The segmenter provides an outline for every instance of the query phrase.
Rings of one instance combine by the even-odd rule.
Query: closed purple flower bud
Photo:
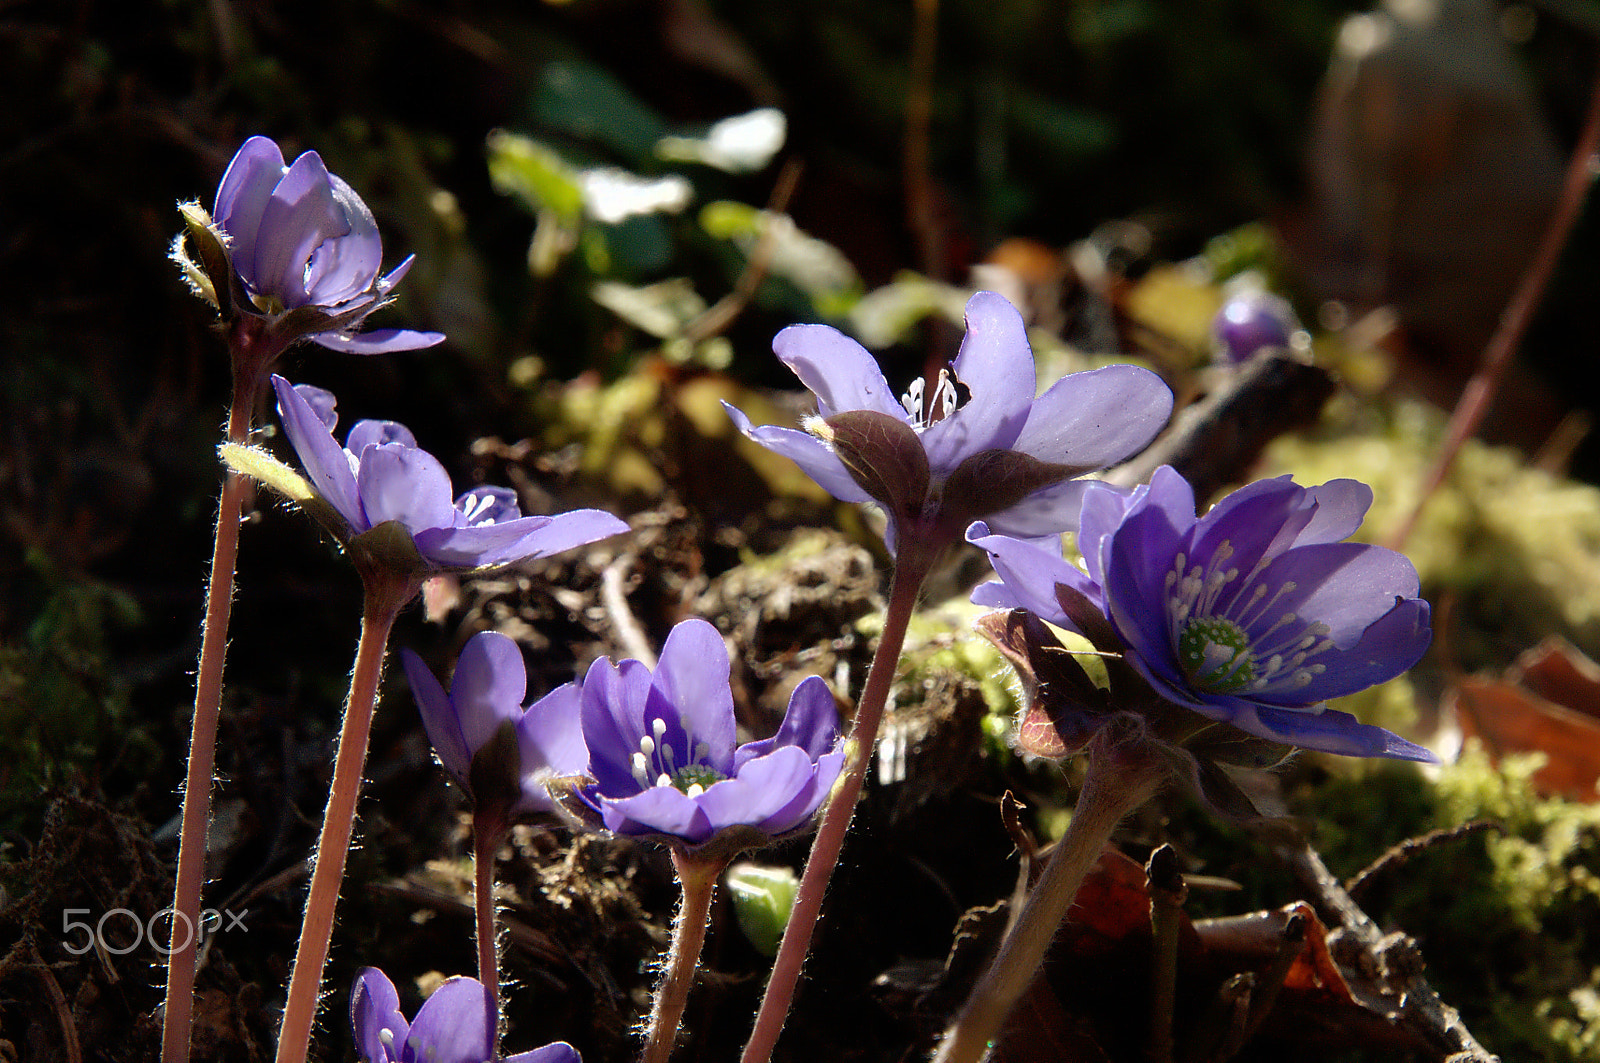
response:
[[[1406,557],[1383,547],[1342,541],[1359,527],[1372,498],[1370,487],[1349,479],[1303,489],[1286,476],[1241,487],[1197,519],[1193,491],[1180,474],[1165,465],[1131,494],[1099,484],[1085,497],[1078,535],[1087,571],[1081,571],[1041,545],[989,533],[980,522],[970,529],[968,539],[988,551],[1002,581],[981,586],[972,596],[978,604],[1027,609],[1056,624],[1077,629],[1059,603],[1058,583],[1098,603],[1125,648],[1127,661],[1162,698],[1271,742],[1348,755],[1434,760],[1429,750],[1325,706],[1326,701],[1390,680],[1416,664],[1431,642],[1428,603],[1418,597],[1418,576]]]
[[[724,404],[741,433],[791,460],[842,502],[878,502],[888,511],[890,539],[914,537],[937,545],[957,537],[969,521],[983,516],[997,532],[1029,537],[1061,532],[1074,523],[1085,482],[1073,478],[1121,460],[1141,450],[1168,420],[1173,396],[1155,373],[1126,364],[1069,375],[1036,397],[1033,359],[1021,314],[999,294],[980,291],[966,306],[967,333],[955,361],[933,381],[917,380],[898,402],[872,356],[856,342],[827,325],[796,325],[782,331],[774,340],[774,350],[816,396],[817,412],[802,431],[772,426],[755,427],[741,411]]]
[[[513,493],[504,488],[478,487],[454,499],[448,473],[436,458],[417,447],[412,432],[396,422],[365,420],[353,425],[342,448],[331,433],[337,422],[333,395],[310,385],[293,386],[277,375],[272,376],[281,421],[314,489],[345,525],[342,542],[394,521],[406,531],[424,563],[431,568],[465,570],[546,556],[627,531],[626,523],[600,510],[579,510],[552,516],[521,516]]]
[[[331,349],[366,354],[430,347],[445,339],[441,333],[390,329],[359,333],[368,315],[385,304],[414,261],[409,256],[387,275],[381,275],[382,243],[374,217],[359,195],[341,178],[329,173],[317,152],[306,152],[287,166],[276,142],[257,135],[246,141],[233,158],[218,188],[212,221],[228,239],[228,252],[245,298],[234,304],[246,312],[284,323],[283,327]]]
[[[1218,361],[1236,365],[1248,361],[1264,348],[1289,348],[1293,334],[1301,329],[1290,303],[1278,296],[1256,287],[1235,293],[1227,298],[1213,320],[1212,329],[1213,350]]]
[[[359,1059],[364,1063],[484,1063],[495,1058],[496,1021],[492,994],[480,981],[466,976],[447,979],[419,1008],[415,1020],[408,1022],[399,1008],[398,992],[385,974],[377,968],[368,967],[358,971],[351,992],[351,1019]],[[578,1052],[563,1041],[502,1059],[504,1063],[582,1063]]]
[[[804,827],[821,806],[842,770],[845,755],[838,747],[838,714],[832,695],[820,677],[809,677],[796,687],[779,730],[772,738],[736,746],[736,729],[726,646],[715,628],[701,619],[687,619],[672,628],[654,671],[637,660],[596,660],[581,684],[582,728],[590,759],[588,773],[595,781],[573,795],[607,829],[617,834],[656,836],[698,850],[711,845],[726,846],[730,854]]]
[[[579,695],[576,683],[565,684],[524,709],[527,679],[525,664],[515,641],[503,634],[487,630],[474,636],[462,647],[448,695],[417,654],[402,650],[402,661],[427,732],[441,763],[478,805],[488,800],[505,804],[494,812],[508,814],[554,810],[545,783],[557,778],[583,775],[589,760],[581,732]]]

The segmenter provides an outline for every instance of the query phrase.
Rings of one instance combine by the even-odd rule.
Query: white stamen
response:
[[[634,778],[643,786],[649,786],[648,760],[644,752],[635,752],[631,759],[631,772]]]
[[[925,422],[922,414],[924,390],[925,384],[923,378],[918,377],[911,382],[907,391],[902,397],[901,402],[911,420],[914,427],[923,427]]]
[[[700,783],[693,783],[684,791],[687,797],[694,798],[700,796],[706,791]]]
[[[671,785],[671,779],[669,775],[665,773],[663,773],[658,776],[655,786],[659,787]]]
[[[393,1046],[395,1036],[393,1030],[386,1028],[381,1028],[378,1034],[380,1042],[387,1047]]]
[[[643,736],[640,741],[640,749],[644,756],[648,758],[654,753],[656,746],[654,739],[649,736]]]

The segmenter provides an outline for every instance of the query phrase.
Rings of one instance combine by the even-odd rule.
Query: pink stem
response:
[[[727,864],[726,860],[700,861],[674,847],[672,855],[682,894],[680,905],[674,924],[672,941],[663,978],[656,992],[640,1063],[666,1063],[672,1052],[705,941],[708,918],[718,876]]]
[[[755,1024],[741,1063],[766,1063],[785,1024],[827,887],[836,867],[873,750],[910,619],[933,557],[906,558],[904,550],[894,571],[883,629],[854,718],[846,768],[828,803],[810,853]]]
[[[277,1063],[305,1063],[331,936],[338,895],[352,834],[371,726],[388,638],[395,618],[420,587],[416,576],[361,565],[365,592],[362,625],[336,756],[333,780],[314,863],[314,869],[292,972],[276,1058]]]
[[[164,1063],[186,1063],[189,1059],[207,839],[225,659],[246,482],[241,475],[231,473],[225,478],[219,505],[197,671],[195,701],[181,817],[180,842],[171,924],[161,1058]],[[253,318],[236,324],[229,336],[233,389],[226,430],[229,443],[245,443],[268,365],[283,349],[282,343],[265,336]]]

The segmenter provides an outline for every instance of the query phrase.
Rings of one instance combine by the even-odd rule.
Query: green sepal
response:
[[[766,867],[750,863],[741,863],[729,868],[725,880],[740,929],[756,950],[769,957],[775,956],[798,891],[798,880],[792,869],[785,867]]]
[[[488,741],[473,754],[469,769],[468,785],[476,817],[492,822],[505,821],[521,798],[521,757],[515,722],[508,719],[503,721]]]
[[[320,523],[343,545],[351,540],[349,525],[331,504],[327,502],[301,474],[263,449],[232,443],[224,443],[219,448],[219,454],[226,465],[233,471],[250,477],[270,488],[304,510]]]
[[[171,256],[183,271],[186,279],[198,294],[216,307],[224,320],[231,318],[233,309],[233,270],[226,237],[215,225],[209,212],[195,200],[178,204],[178,209],[185,223],[185,231],[174,240]],[[193,257],[188,250],[191,245],[193,249]]]
[[[399,521],[390,520],[352,538],[344,545],[359,569],[370,563],[391,572],[412,574],[423,576],[435,572],[437,567],[426,561],[417,549],[410,532]]]

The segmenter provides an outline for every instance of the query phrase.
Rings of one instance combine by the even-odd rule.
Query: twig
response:
[[[620,643],[631,656],[653,669],[657,662],[656,655],[643,630],[629,608],[626,598],[625,582],[632,564],[632,557],[626,553],[620,556],[602,571],[601,599]]]
[[[1420,964],[1397,973],[1381,957],[1390,946],[1383,932],[1360,907],[1329,870],[1317,852],[1303,840],[1278,842],[1274,848],[1279,857],[1287,862],[1316,896],[1325,912],[1336,916],[1340,924],[1366,951],[1373,960],[1374,969],[1389,972],[1399,984],[1398,1009],[1402,1020],[1414,1024],[1449,1053],[1453,1063],[1500,1063],[1499,1058],[1482,1047],[1463,1024],[1457,1011],[1443,1002],[1421,974]]]
[[[74,1020],[64,994],[53,973],[30,940],[27,947],[32,956],[34,970],[48,997],[62,1033],[63,1041],[62,1045],[67,1063],[82,1063],[82,1053]]]
[[[1491,820],[1475,820],[1453,827],[1441,828],[1402,842],[1392,847],[1345,883],[1344,888],[1352,898],[1359,899],[1376,878],[1402,865],[1418,854],[1437,845],[1471,835],[1501,828],[1501,824]]]
[[[1467,438],[1474,434],[1486,414],[1540,302],[1578,217],[1596,173],[1596,154],[1600,147],[1600,70],[1597,70],[1584,126],[1567,168],[1560,196],[1536,254],[1503,313],[1498,328],[1486,346],[1481,365],[1468,382],[1446,428],[1444,441],[1414,509],[1392,538],[1390,545],[1401,549],[1427,504],[1442,484]]]
[[[903,179],[908,223],[916,243],[919,263],[925,275],[936,281],[945,281],[944,240],[934,213],[929,144],[932,113],[932,84],[936,61],[939,0],[915,0],[909,75],[905,107],[905,133],[903,147]]]
[[[798,158],[792,158],[783,165],[765,210],[766,216],[760,237],[750,254],[748,263],[735,283],[734,289],[687,324],[682,331],[682,338],[692,344],[698,344],[726,330],[754,297],[766,275],[776,246],[778,216],[784,214],[797,185],[804,166]]]

